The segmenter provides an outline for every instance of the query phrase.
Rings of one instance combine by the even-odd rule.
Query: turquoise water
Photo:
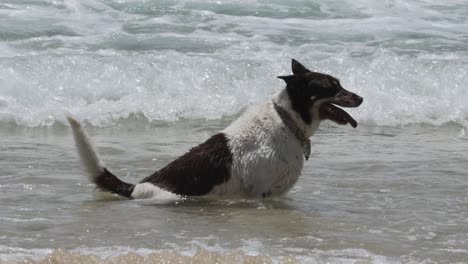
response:
[[[0,189],[0,263],[14,263],[30,257],[33,262],[48,256],[63,262],[92,263],[87,256],[96,255],[102,258],[120,256],[128,262],[138,263],[138,258],[175,260],[180,255],[210,263],[212,253],[229,263],[256,256],[258,262],[279,262],[285,257],[297,263],[462,263],[468,260],[467,159],[468,141],[465,133],[468,117],[468,5],[463,1],[335,1],[194,1],[0,1]],[[360,108],[348,110],[360,125],[355,129],[324,123],[312,140],[312,154],[298,183],[290,193],[278,200],[246,201],[191,199],[164,204],[153,201],[128,201],[94,192],[81,169],[63,113],[70,113],[84,121],[109,168],[125,180],[135,183],[226,126],[248,106],[267,99],[284,86],[275,76],[290,73],[290,58],[295,58],[311,69],[335,75],[347,89],[362,95],[366,99]],[[51,251],[63,248],[63,254]]]

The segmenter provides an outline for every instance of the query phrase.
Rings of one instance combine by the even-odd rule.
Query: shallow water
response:
[[[263,100],[278,90],[282,82],[274,76],[290,74],[290,58],[296,58],[311,69],[332,74],[340,79],[344,87],[363,95],[366,99],[359,111],[352,111],[361,122],[379,125],[397,125],[421,122],[439,125],[448,122],[466,123],[468,115],[466,82],[468,84],[468,4],[464,1],[452,1],[443,5],[438,1],[376,1],[335,0],[331,1],[253,0],[219,1],[208,0],[122,1],[107,0],[95,1],[55,0],[15,1],[0,2],[0,120],[13,122],[26,126],[52,125],[57,122],[64,123],[63,111],[69,111],[97,126],[110,125],[116,119],[138,114],[152,121],[207,118],[214,119],[237,114],[246,105]]]
[[[2,148],[5,154],[2,159],[0,195],[2,209],[0,214],[2,245],[0,249],[0,259],[4,261],[16,260],[26,256],[39,257],[56,248],[64,248],[78,253],[95,254],[103,258],[135,251],[142,256],[164,250],[191,256],[200,249],[219,254],[239,249],[245,254],[265,256],[275,261],[288,256],[302,262],[353,262],[359,260],[367,262],[465,262],[468,256],[466,248],[468,225],[466,167],[467,153],[460,146],[468,143],[463,129],[460,125],[432,126],[380,127],[361,126],[357,130],[325,124],[313,139],[313,152],[296,187],[287,196],[272,200],[232,200],[190,199],[166,202],[147,200],[124,200],[94,192],[94,188],[82,173],[68,127],[2,129]],[[135,182],[162,166],[225,125],[229,120],[217,121],[183,121],[168,125],[150,125],[145,128],[123,123],[118,127],[103,129],[89,129],[107,166],[126,181]]]
[[[468,63],[468,4],[464,1],[398,1],[334,0],[330,1],[288,0],[239,0],[233,1],[185,0],[143,1],[3,0],[0,6],[0,262],[83,263],[149,263],[153,261],[207,263],[225,262],[240,263],[463,263],[468,261],[468,182],[467,177]],[[138,200],[130,201],[96,192],[83,174],[64,115],[70,113],[87,123],[87,128],[110,170],[130,183],[138,181],[226,126],[247,106],[267,99],[284,85],[274,76],[290,74],[290,58],[297,59],[313,70],[329,73],[339,78],[344,87],[366,98],[360,108],[348,110],[360,124],[356,129],[325,123],[312,139],[312,154],[297,185],[286,196],[273,200],[238,200],[188,199],[173,201]]]

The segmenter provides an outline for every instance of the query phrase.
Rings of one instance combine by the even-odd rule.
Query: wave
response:
[[[57,123],[65,123],[64,114],[70,113],[96,126],[108,126],[120,119],[139,116],[148,121],[173,121],[183,119],[215,119],[235,115],[247,106],[268,99],[277,91],[283,88],[283,84],[274,76],[288,73],[289,59],[279,55],[260,58],[229,58],[227,54],[209,57],[170,52],[165,54],[72,55],[62,56],[42,55],[2,62],[10,65],[0,68],[0,122],[12,122],[24,126],[49,126]],[[361,124],[384,125],[402,125],[412,123],[426,123],[438,125],[449,122],[454,122],[465,125],[468,119],[468,94],[464,85],[468,80],[468,67],[466,63],[433,56],[405,57],[382,49],[368,58],[356,58],[344,52],[323,60],[313,61],[307,57],[302,60],[314,70],[329,73],[339,78],[344,87],[363,96],[365,100],[361,107],[349,111]]]
[[[188,119],[216,119],[237,114],[247,106],[267,99],[284,85],[274,76],[290,73],[290,59],[295,58],[314,70],[328,73],[339,78],[345,87],[362,95],[366,99],[361,107],[350,111],[360,124],[395,126],[416,123],[439,125],[450,122],[466,125],[468,117],[466,84],[468,80],[468,54],[466,28],[468,24],[465,11],[468,7],[461,0],[442,5],[435,1],[378,3],[364,1],[338,0],[325,3],[305,1],[278,0],[267,3],[263,1],[233,1],[226,3],[211,1],[190,1],[178,0],[157,2],[87,1],[53,1],[43,0],[32,3],[8,3],[0,5],[0,12],[6,15],[0,29],[0,123],[13,123],[26,127],[48,126],[65,122],[64,113],[71,113],[95,126],[109,126],[122,119],[140,115],[149,122]]]

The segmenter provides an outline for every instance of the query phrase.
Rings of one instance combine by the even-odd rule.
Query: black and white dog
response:
[[[356,128],[357,122],[336,104],[343,107],[357,107],[362,103],[363,98],[344,89],[336,78],[322,73],[312,72],[293,59],[292,64],[293,75],[277,77],[286,82],[286,87],[269,100],[248,110],[229,126],[158,171],[142,180],[136,185],[123,182],[106,169],[79,122],[69,116],[68,120],[72,128],[79,154],[89,176],[99,189],[130,198],[147,198],[156,197],[162,193],[184,196],[196,196],[211,195],[262,198],[284,194],[294,185],[301,173],[304,161],[308,159],[310,151],[309,137],[313,135],[322,120],[328,119],[340,124],[349,124]]]

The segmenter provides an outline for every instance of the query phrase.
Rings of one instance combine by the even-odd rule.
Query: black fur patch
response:
[[[180,195],[189,196],[198,196],[207,194],[217,185],[224,183],[230,179],[230,170],[232,163],[232,154],[227,146],[228,141],[226,137],[223,133],[218,133],[203,143],[198,146],[193,148],[188,152],[152,175],[142,180],[140,183],[148,182],[166,190]]]
[[[106,169],[104,169],[104,172],[96,178],[95,177],[94,182],[98,187],[98,188],[104,191],[108,191],[128,198],[132,198],[131,193],[133,192],[134,186],[134,185],[127,183],[124,182],[120,180]]]

